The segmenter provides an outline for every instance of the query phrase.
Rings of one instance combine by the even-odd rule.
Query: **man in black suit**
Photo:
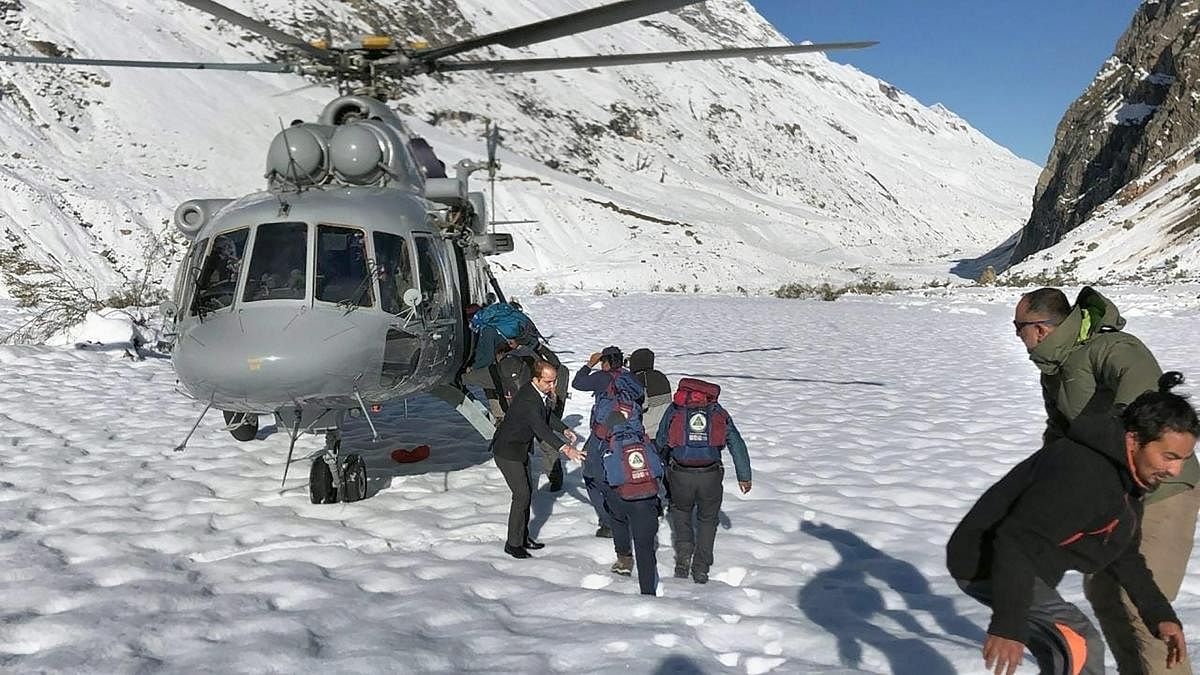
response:
[[[544,545],[530,538],[528,532],[532,487],[529,471],[530,453],[534,438],[557,449],[572,460],[579,461],[584,455],[573,446],[576,439],[575,434],[549,412],[555,407],[547,404],[547,398],[554,395],[558,371],[553,365],[538,359],[532,367],[532,379],[525,383],[514,397],[493,439],[494,459],[512,492],[505,552],[516,558],[530,558],[529,549],[541,549]]]

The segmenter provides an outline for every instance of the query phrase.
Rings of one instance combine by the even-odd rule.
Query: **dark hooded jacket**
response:
[[[1123,429],[1118,418],[1105,412],[1081,417],[1070,429],[1067,437],[1046,446],[1021,463],[985,492],[958,526],[947,544],[947,566],[953,578],[964,581],[990,579],[993,589],[993,615],[987,633],[1024,642],[1028,639],[1027,614],[1031,603],[1035,576],[1054,588],[1067,570],[1112,574],[1130,596],[1147,626],[1156,631],[1162,621],[1179,623],[1172,608],[1155,583],[1139,550],[1143,492],[1126,454]]]
[[[1041,381],[1048,422],[1043,440],[1048,444],[1064,436],[1073,420],[1086,411],[1105,411],[1126,406],[1144,392],[1155,390],[1162,370],[1146,346],[1136,337],[1122,330],[1126,322],[1115,305],[1094,289],[1086,286],[1079,294],[1071,311],[1059,326],[1029,354],[1042,373]],[[1200,463],[1194,458],[1187,461],[1180,476],[1165,482],[1147,498],[1148,502],[1156,501],[1196,486],[1200,478]]]
[[[672,387],[667,377],[659,371],[654,369],[655,353],[649,349],[641,348],[631,353],[628,360],[628,367],[631,373],[645,388],[645,400],[643,406],[643,421],[645,429],[649,432],[657,429],[660,421],[672,397]]]

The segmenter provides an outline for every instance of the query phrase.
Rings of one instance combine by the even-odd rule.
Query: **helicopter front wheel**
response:
[[[336,502],[338,498],[338,493],[334,479],[327,462],[324,457],[317,457],[313,461],[310,471],[310,501],[314,504],[327,504]]]
[[[358,454],[348,454],[346,458],[342,473],[342,482],[339,494],[344,502],[352,502],[361,500],[366,497],[367,486],[366,465]]]

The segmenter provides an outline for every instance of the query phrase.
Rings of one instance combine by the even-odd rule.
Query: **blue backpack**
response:
[[[641,433],[633,433],[626,427],[616,433],[610,438],[608,448],[603,458],[606,482],[612,487],[623,500],[630,501],[645,499],[657,496],[659,491],[659,480],[663,475],[663,465],[651,442]]]
[[[511,339],[520,337],[531,333],[535,336],[539,335],[531,320],[526,314],[509,303],[497,302],[479,309],[471,318],[470,327],[477,334],[482,333],[486,327],[495,328],[503,337]]]
[[[605,371],[611,376],[611,382],[605,390],[595,392],[595,401],[592,411],[592,434],[603,440],[608,440],[618,429],[627,428],[640,435],[644,433],[642,418],[642,402],[644,398],[644,388],[629,371],[622,367],[615,370]],[[615,429],[609,429],[606,425],[607,418],[614,412],[619,410],[624,416],[626,421]]]

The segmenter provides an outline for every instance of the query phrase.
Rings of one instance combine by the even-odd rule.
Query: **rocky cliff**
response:
[[[1200,4],[1193,0],[1148,0],[1139,6],[1126,33],[1120,38],[1113,53],[1084,94],[1071,105],[1056,130],[1055,143],[1037,185],[1031,215],[1012,252],[1011,265],[1060,242],[1070,232],[1105,210],[1100,207],[1113,198],[1123,207],[1151,189],[1158,181],[1174,176],[1179,167],[1195,162],[1191,152],[1200,130],[1200,45],[1197,41],[1197,30],[1200,25]]]

